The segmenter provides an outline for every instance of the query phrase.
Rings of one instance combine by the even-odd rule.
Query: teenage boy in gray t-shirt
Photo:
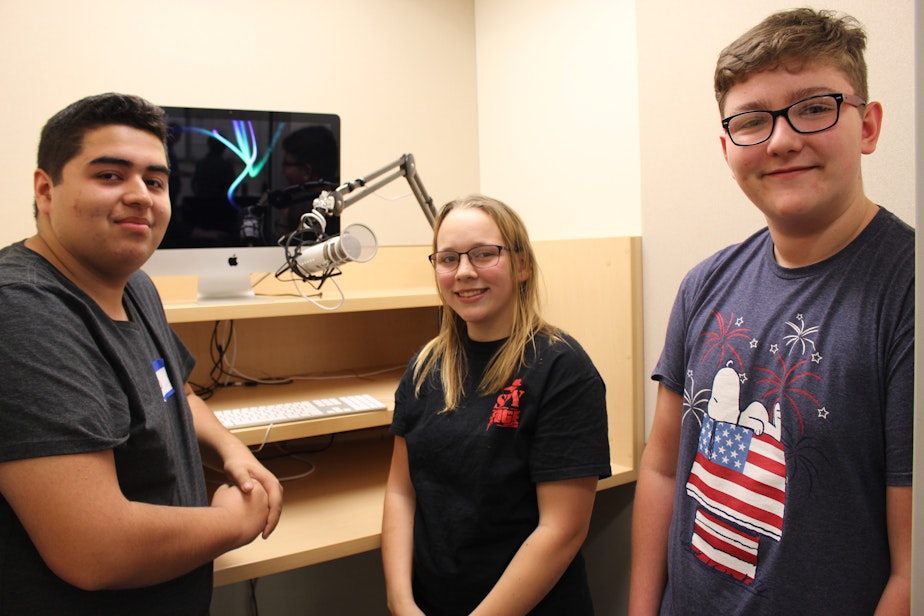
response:
[[[113,93],[84,98],[56,114],[43,128],[34,180],[37,234],[0,251],[0,424],[0,612],[8,614],[208,614],[211,592],[211,562],[216,556],[272,532],[281,513],[282,491],[277,479],[228,431],[186,383],[194,360],[167,323],[156,289],[140,268],[161,242],[170,217],[164,112],[141,98]],[[203,473],[203,462],[225,473],[228,483],[218,488],[209,504]]]

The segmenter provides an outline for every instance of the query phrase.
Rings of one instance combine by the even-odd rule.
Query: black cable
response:
[[[251,607],[251,612],[252,616],[259,616],[259,607],[256,595],[256,589],[259,578],[249,580],[250,591]]]
[[[327,435],[327,443],[317,447],[306,447],[298,449],[291,449],[287,446],[290,441],[276,442],[271,443],[280,453],[269,455],[262,453],[256,456],[261,462],[287,458],[287,457],[317,453],[328,450],[333,444],[335,440],[336,434]],[[318,437],[309,437],[313,439]]]
[[[209,353],[213,363],[209,374],[211,382],[212,389],[223,386],[222,378],[232,376],[224,370],[224,359],[228,349],[233,339],[234,333],[234,320],[229,320],[228,332],[223,344],[218,338],[218,333],[220,321],[215,321],[210,340],[210,346]]]

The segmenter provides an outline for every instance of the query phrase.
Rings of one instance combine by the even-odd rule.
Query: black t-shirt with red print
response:
[[[419,606],[429,615],[468,614],[491,590],[522,543],[538,524],[537,483],[593,476],[603,478],[611,475],[604,382],[588,356],[574,339],[566,335],[559,342],[540,335],[528,349],[526,365],[514,374],[508,386],[481,397],[476,392],[487,363],[504,342],[465,342],[469,368],[463,400],[455,412],[439,414],[445,402],[437,370],[417,398],[414,393],[412,361],[397,390],[392,433],[406,438],[411,478],[417,495],[414,535],[414,593]],[[583,560],[579,554],[533,614],[592,614]]]

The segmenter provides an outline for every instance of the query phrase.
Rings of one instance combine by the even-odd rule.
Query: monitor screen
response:
[[[312,209],[312,203],[322,190],[337,188],[340,180],[340,119],[335,114],[179,107],[164,107],[168,124],[168,157],[171,168],[170,189],[172,216],[164,240],[144,269],[152,276],[177,275],[199,275],[201,299],[240,298],[252,296],[249,282],[251,273],[275,272],[285,261],[285,252],[278,242],[297,228],[302,215]],[[328,216],[325,230],[328,235],[339,233],[339,220]]]

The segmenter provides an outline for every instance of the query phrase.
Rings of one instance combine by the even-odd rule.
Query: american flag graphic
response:
[[[714,420],[706,415],[703,420],[697,452],[687,485],[687,493],[709,512],[744,529],[779,540],[782,533],[786,479],[784,449],[782,443],[767,432],[757,436],[750,428]]]
[[[699,559],[710,566],[726,573],[747,584],[752,583],[755,578],[759,543],[759,535],[748,533],[712,515],[700,508],[696,512],[692,542],[693,552]]]

